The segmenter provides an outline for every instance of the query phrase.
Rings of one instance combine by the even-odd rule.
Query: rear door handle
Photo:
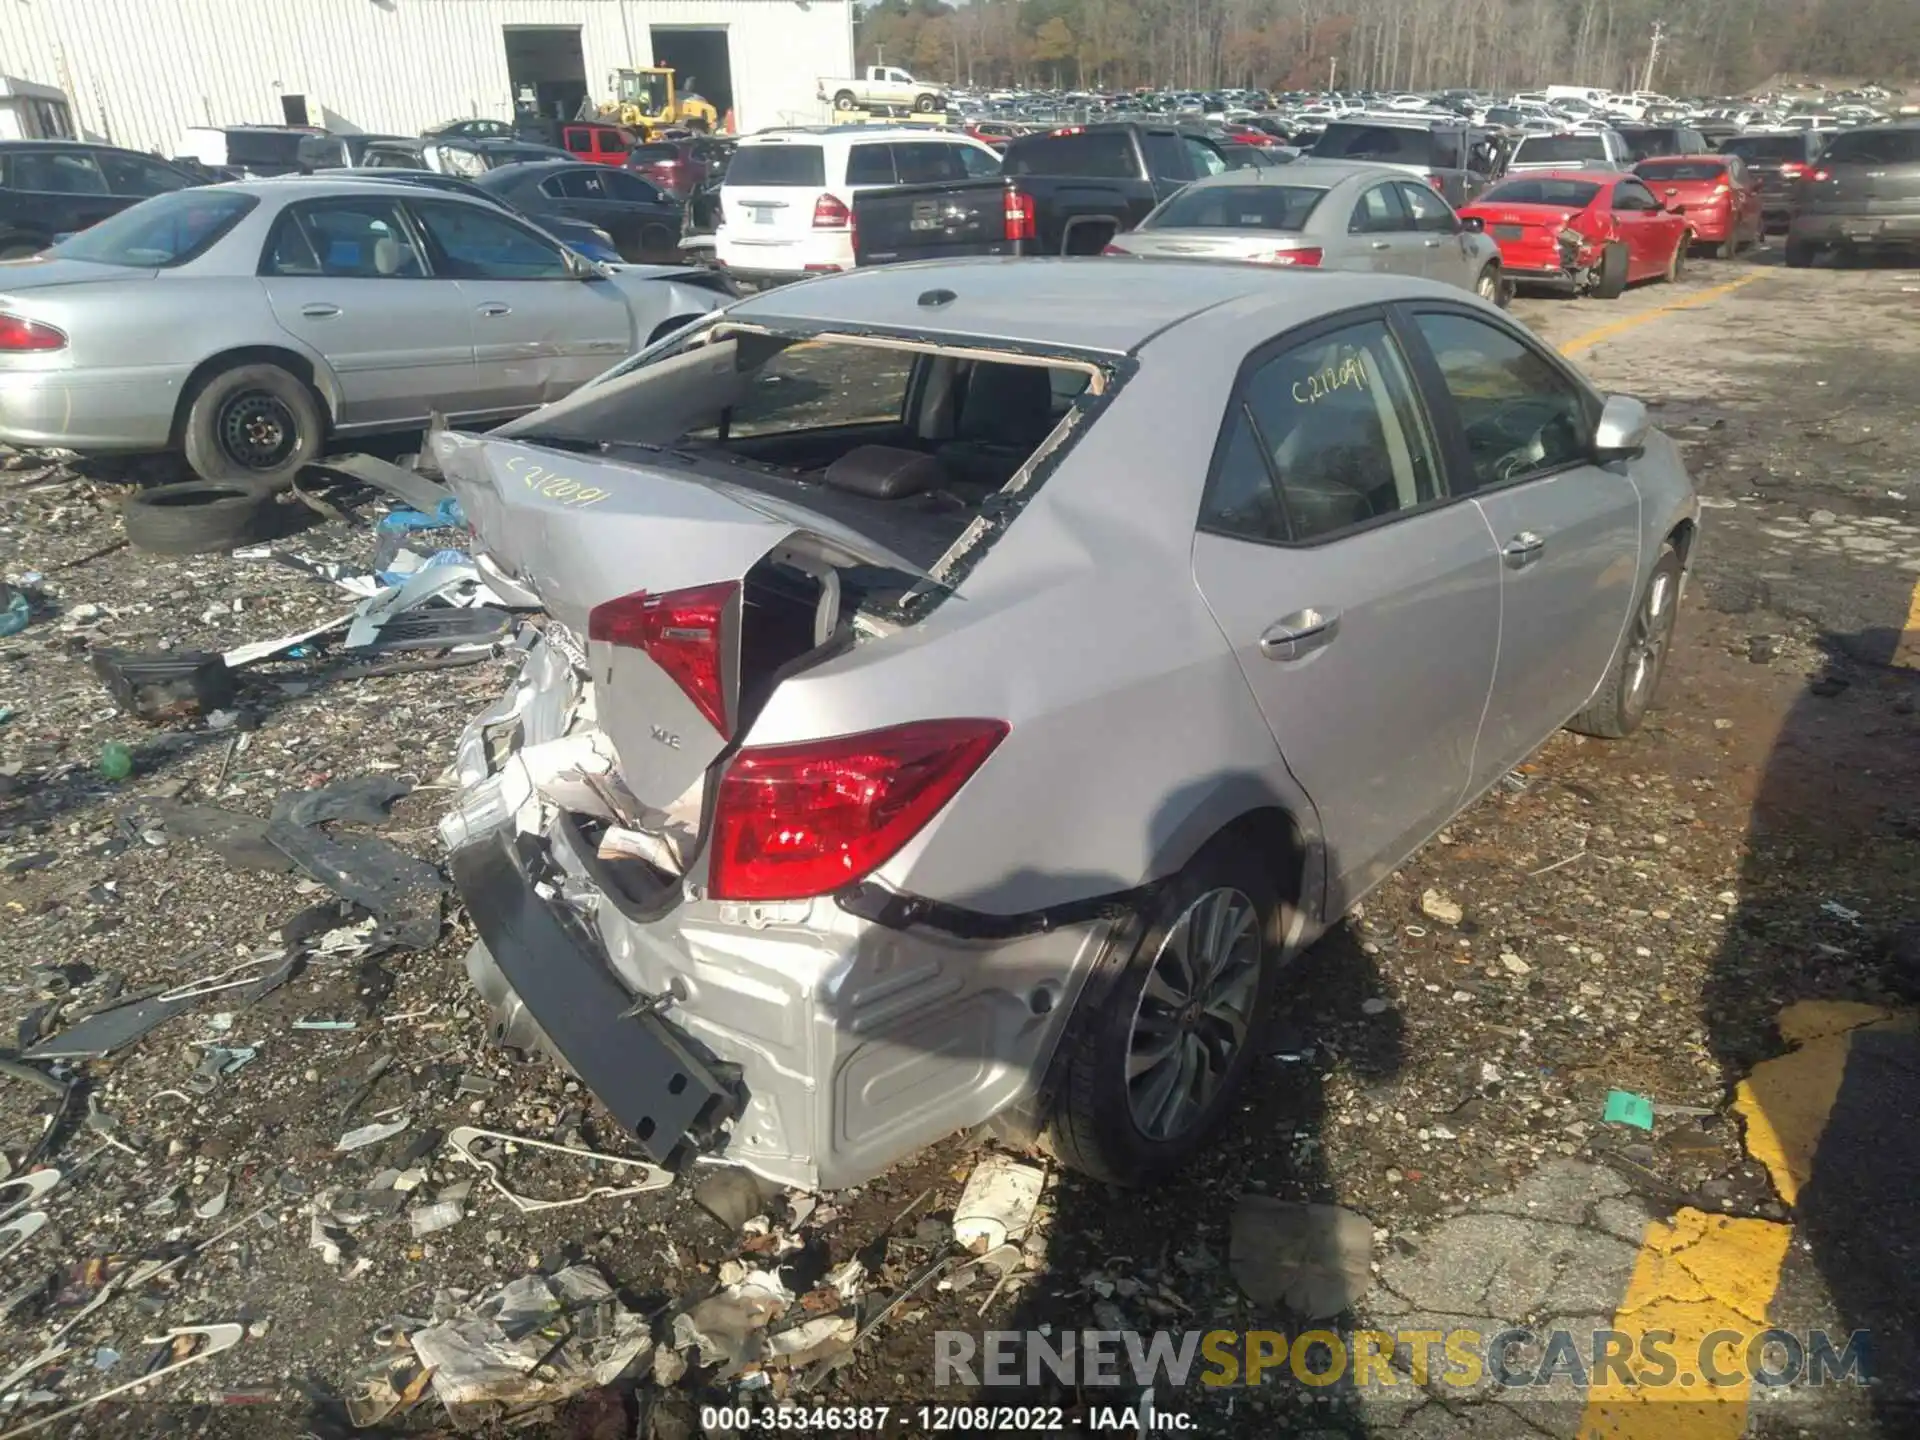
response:
[[[1437,239],[1428,239],[1424,242],[1425,248],[1439,248],[1442,242]]]
[[[303,306],[300,312],[303,317],[317,319],[334,317],[341,314],[341,308],[335,305],[324,303],[312,303]]]
[[[1371,243],[1371,249],[1378,251],[1384,251],[1390,249],[1390,242],[1383,240],[1376,240]]]
[[[504,303],[498,302],[489,302],[478,306],[478,313],[484,317],[499,317],[509,315],[512,307]]]
[[[1540,559],[1544,551],[1545,541],[1538,535],[1528,531],[1522,531],[1512,537],[1503,548],[1503,556],[1507,567],[1515,569],[1525,568]]]
[[[1335,612],[1308,607],[1272,623],[1259,639],[1259,648],[1266,659],[1283,662],[1295,660],[1327,646],[1338,636],[1339,615]]]

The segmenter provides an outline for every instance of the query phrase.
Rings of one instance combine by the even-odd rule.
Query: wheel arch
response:
[[[196,397],[213,377],[227,370],[250,364],[272,364],[284,369],[302,381],[319,399],[324,420],[330,429],[338,415],[338,393],[334,378],[324,365],[316,365],[310,357],[295,349],[272,345],[232,347],[208,357],[198,364],[181,387],[170,432],[170,444],[177,449],[182,443],[187,416]]]
[[[1692,518],[1682,519],[1665,535],[1665,542],[1674,545],[1684,571],[1689,565],[1691,550],[1698,533],[1697,523]]]
[[[1302,790],[1276,787],[1265,776],[1221,776],[1218,784],[1194,798],[1180,819],[1170,826],[1157,845],[1150,881],[1161,881],[1182,871],[1206,848],[1223,841],[1247,845],[1267,859],[1283,909],[1281,932],[1289,948],[1304,941],[1322,917],[1331,876],[1313,805]]]

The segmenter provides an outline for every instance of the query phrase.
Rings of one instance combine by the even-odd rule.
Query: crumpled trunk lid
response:
[[[753,676],[741,675],[742,639],[749,625],[779,621],[803,634],[800,653],[823,638],[812,607],[838,591],[826,585],[810,598],[755,595],[761,610],[804,611],[756,619],[744,585],[750,572],[775,553],[815,567],[874,565],[920,578],[925,572],[849,527],[800,504],[703,474],[696,459],[660,450],[658,463],[640,463],[449,431],[433,436],[434,455],[486,554],[498,568],[533,591],[552,616],[584,646],[601,726],[617,748],[622,779],[643,805],[665,811],[696,783],[730,743],[674,677],[641,648],[591,638],[590,616],[597,606],[642,592],[650,596],[731,583],[743,589],[721,631],[720,669],[732,705]]]

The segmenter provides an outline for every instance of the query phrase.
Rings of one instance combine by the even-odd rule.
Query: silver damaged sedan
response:
[[[505,419],[557,399],[649,342],[724,303],[697,272],[673,267],[601,267],[572,254],[544,233],[497,206],[460,196],[372,182],[294,178],[181,190],[144,201],[31,259],[0,263],[0,442],[99,453],[180,450],[203,479],[282,481],[319,456],[328,440],[425,426],[436,411],[459,424]]]
[[[1474,219],[1463,220],[1433,188],[1393,167],[1352,162],[1302,160],[1271,171],[1235,170],[1195,181],[1164,201],[1133,230],[1116,236],[1106,253],[1151,258],[1203,259],[1422,277],[1474,291],[1489,301],[1504,306],[1511,292],[1503,280],[1499,248]]]
[[[1562,726],[1609,738],[1635,730],[1657,687],[1699,518],[1677,451],[1634,399],[1607,396],[1493,305],[1432,281],[1094,258],[901,265],[815,280],[734,304],[553,405],[483,437],[443,433],[434,446],[492,568],[537,593],[551,618],[511,691],[472,722],[457,752],[461,791],[441,829],[479,938],[467,961],[503,1044],[557,1055],[657,1159],[717,1158],[800,1187],[854,1184],[947,1133],[994,1119],[1090,1174],[1133,1185],[1181,1164],[1231,1109],[1283,966],[1474,798]]]

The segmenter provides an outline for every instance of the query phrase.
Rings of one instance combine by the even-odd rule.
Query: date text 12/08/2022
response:
[[[903,1404],[897,1405],[744,1407],[702,1407],[702,1429],[754,1433],[835,1433],[856,1436],[933,1436],[950,1434],[974,1436],[1055,1435],[1065,1432],[1069,1416],[1062,1406],[1016,1406]],[[1194,1423],[1186,1413],[1157,1410],[1148,1405],[1097,1407],[1078,1417],[1080,1431],[1125,1434],[1191,1432]]]

